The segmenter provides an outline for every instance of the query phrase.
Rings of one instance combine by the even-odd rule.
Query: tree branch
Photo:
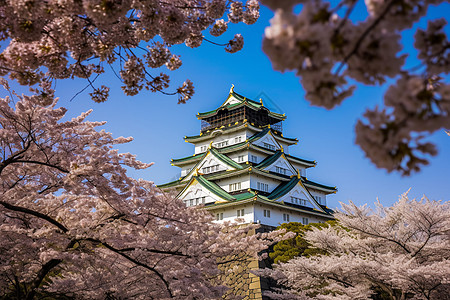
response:
[[[49,216],[39,212],[22,207],[13,205],[8,203],[4,201],[0,201],[0,205],[1,205],[7,209],[18,212],[20,212],[34,216],[42,219],[54,225],[60,229],[65,233],[69,230],[63,225]]]
[[[364,40],[368,35],[381,21],[390,9],[395,3],[398,0],[391,0],[380,15],[378,17],[362,34],[351,51],[346,55],[338,67],[335,73],[336,74],[338,75],[343,67],[351,57],[352,56],[357,53],[358,50]]]
[[[57,169],[58,170],[64,173],[69,173],[71,172],[63,168],[56,165],[51,164],[49,163],[37,161],[31,160],[19,160],[21,159],[11,162],[14,163],[26,163],[42,165]]]
[[[62,260],[60,259],[52,259],[43,265],[36,276],[35,280],[32,282],[30,291],[27,295],[26,299],[28,300],[32,300],[34,297],[36,293],[36,289],[39,288],[39,287],[43,280],[46,276],[51,270],[62,262]]]
[[[138,266],[140,266],[155,273],[161,280],[164,283],[171,299],[174,297],[170,289],[170,287],[168,281],[164,278],[162,274],[157,271],[156,269],[141,262],[140,262],[126,254],[106,243],[95,240],[91,240],[93,241],[97,241],[98,242],[106,248],[111,251],[119,255],[133,263]]]

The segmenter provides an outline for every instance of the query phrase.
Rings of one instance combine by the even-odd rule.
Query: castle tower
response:
[[[224,103],[217,109],[196,115],[201,121],[201,130],[199,135],[185,137],[185,141],[195,145],[195,153],[190,156],[172,160],[171,164],[181,168],[181,179],[158,186],[164,190],[172,188],[178,191],[177,198],[182,199],[187,206],[202,205],[216,216],[216,222],[232,221],[239,217],[246,223],[259,223],[270,228],[286,222],[299,222],[306,224],[313,222],[322,222],[333,219],[332,212],[326,205],[328,195],[337,191],[335,187],[326,186],[307,179],[307,168],[315,167],[316,162],[290,155],[289,147],[298,143],[298,139],[285,137],[282,133],[282,122],[286,119],[286,115],[273,112],[266,108],[261,99],[259,102],[251,100],[235,92],[233,85]]]

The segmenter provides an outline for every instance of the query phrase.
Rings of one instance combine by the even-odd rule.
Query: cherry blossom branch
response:
[[[222,44],[214,42],[204,37],[203,36],[203,40],[205,40],[205,41],[210,43],[214,45],[221,46],[227,46],[228,44],[229,43]]]
[[[37,274],[31,285],[30,291],[28,293],[26,299],[28,300],[32,300],[36,294],[36,292],[39,287],[44,279],[52,269],[59,265],[62,261],[61,259],[51,259],[46,263],[44,264]]]
[[[14,205],[8,203],[0,200],[0,205],[1,205],[7,209],[14,211],[23,213],[31,215],[37,217],[46,221],[52,224],[57,227],[65,233],[69,230],[63,225],[59,222],[45,214],[32,210],[27,208]]]
[[[109,250],[119,255],[138,266],[142,267],[153,272],[154,273],[159,277],[166,287],[167,291],[169,294],[170,298],[174,298],[168,282],[160,272],[154,268],[143,263],[138,261],[135,259],[115,248],[106,243],[102,243],[103,247],[104,246]]]
[[[78,91],[69,101],[70,102],[74,99],[79,95],[85,91],[88,87],[92,86],[92,85],[90,82],[89,84],[85,86],[82,90]],[[92,81],[92,83],[96,81],[96,80],[100,75],[101,74],[97,74],[95,78]]]
[[[390,0],[390,1],[386,6],[383,11],[375,20],[361,35],[358,39],[353,48],[344,58],[336,70],[335,74],[338,75],[342,69],[343,67],[352,56],[357,53],[358,50],[364,40],[372,30],[376,28],[376,27],[382,20],[389,11],[393,5],[398,1],[396,0]]]
[[[15,160],[10,164],[15,163],[23,163],[36,164],[45,166],[49,167],[54,168],[64,173],[71,173],[68,170],[59,166],[45,162],[36,161],[32,160],[25,160],[17,159],[19,160]]]

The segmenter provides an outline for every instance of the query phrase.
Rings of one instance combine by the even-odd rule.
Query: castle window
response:
[[[206,144],[205,146],[201,146],[200,150],[201,152],[205,152],[207,148]]]
[[[217,212],[216,217],[217,222],[219,220],[223,220],[223,213],[218,213]]]
[[[309,222],[308,218],[304,217],[302,218],[302,222],[304,225],[308,225],[309,223]]]
[[[263,143],[263,147],[268,149],[271,150],[275,151],[275,149],[276,149],[274,145],[267,143]]]
[[[240,143],[242,140],[242,136],[237,136],[239,137],[235,137],[235,143]]]
[[[214,166],[204,167],[202,169],[202,173],[207,174],[207,173],[211,173],[219,171],[219,165],[212,165]]]
[[[218,148],[222,148],[228,145],[228,141],[221,141],[223,142],[219,142],[214,145],[214,147]]]
[[[322,201],[322,197],[318,196],[314,196],[315,200],[320,204],[322,205],[323,204]]]
[[[244,209],[241,209],[237,210],[237,217],[243,217],[244,215]]]
[[[303,206],[307,206],[307,204],[308,200],[303,199],[295,197],[292,197],[291,195],[291,202],[295,204],[298,204]]]
[[[230,192],[235,191],[237,191],[241,189],[241,182],[237,182],[239,183],[235,183],[229,184],[229,190]]]
[[[264,217],[270,218],[270,210],[264,210]]]
[[[257,157],[254,155],[250,155],[250,161],[253,162],[257,163]]]
[[[268,192],[268,184],[263,183],[259,182],[257,182],[257,189],[261,191]]]
[[[238,162],[243,162],[244,160],[244,156],[242,155],[240,156],[238,156]]]
[[[280,174],[286,175],[288,170],[287,169],[276,166],[275,169],[276,167],[276,172]]]
[[[283,221],[288,222],[290,221],[289,218],[290,220],[289,215],[290,214],[283,214]]]

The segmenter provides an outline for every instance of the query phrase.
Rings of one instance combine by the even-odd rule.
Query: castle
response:
[[[222,105],[214,110],[198,114],[197,118],[201,120],[201,130],[199,135],[185,137],[185,141],[191,143],[196,147],[193,155],[170,161],[173,165],[181,168],[181,176],[178,180],[158,186],[164,190],[175,189],[178,193],[177,198],[182,199],[187,206],[203,205],[205,209],[214,214],[216,222],[233,221],[237,218],[243,223],[259,223],[271,229],[285,222],[300,222],[304,224],[315,222],[324,222],[333,218],[332,211],[327,206],[327,195],[337,192],[336,188],[318,183],[307,178],[307,169],[316,166],[316,162],[300,158],[290,154],[290,146],[297,144],[298,139],[284,137],[282,131],[282,122],[286,119],[286,115],[273,112],[266,108],[261,100],[258,102],[247,98],[235,92],[233,85],[228,96]]]

